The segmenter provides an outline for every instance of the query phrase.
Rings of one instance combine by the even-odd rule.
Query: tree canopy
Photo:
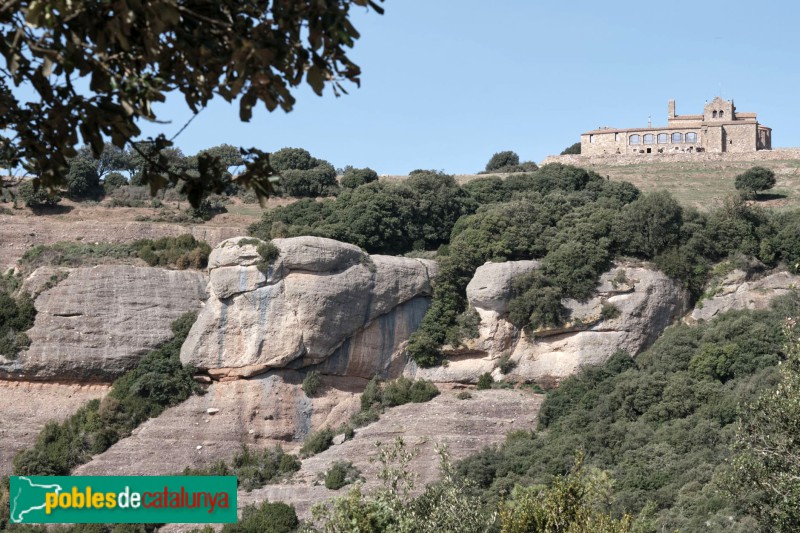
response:
[[[87,0],[61,1],[11,0],[0,11],[0,53],[6,62],[0,76],[0,157],[7,168],[20,168],[38,177],[38,183],[51,189],[65,184],[69,159],[76,157],[78,144],[87,143],[98,160],[108,139],[117,148],[130,147],[145,159],[140,179],[154,190],[182,181],[189,200],[196,206],[208,191],[220,192],[228,185],[222,177],[227,162],[215,154],[201,153],[197,159],[197,173],[169,167],[161,152],[172,144],[165,134],[135,142],[140,135],[139,120],[158,121],[153,104],[165,101],[167,95],[178,92],[195,115],[216,98],[239,102],[239,119],[249,121],[258,102],[271,111],[279,108],[290,112],[296,100],[291,92],[305,81],[319,96],[327,84],[337,94],[346,93],[345,82],[360,83],[360,69],[347,55],[360,35],[350,20],[350,8],[360,6],[383,13],[376,0],[340,0],[328,2],[305,0],[178,2],[172,0],[91,2]],[[272,190],[269,179],[274,173],[267,154],[255,148],[244,150],[246,168],[238,182],[251,186],[262,201]]]
[[[766,190],[775,186],[776,180],[774,172],[767,168],[757,166],[749,169],[743,173],[736,176],[735,181],[735,188],[755,196],[760,191]]]

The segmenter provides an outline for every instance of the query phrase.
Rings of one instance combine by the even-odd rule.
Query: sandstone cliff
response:
[[[621,263],[602,275],[594,296],[587,301],[563,300],[570,317],[563,327],[537,330],[533,335],[520,331],[507,320],[508,303],[511,297],[511,281],[513,277],[537,267],[536,261],[519,261],[499,264],[488,263],[478,268],[466,291],[469,303],[481,318],[478,338],[465,340],[463,347],[447,349],[450,359],[447,365],[423,369],[410,362],[405,369],[406,375],[441,382],[457,382],[474,383],[482,373],[490,372],[497,378],[552,384],[575,373],[581,365],[603,363],[618,349],[635,355],[650,345],[669,324],[686,312],[690,296],[675,282],[662,273],[649,267]],[[498,367],[500,358],[507,355],[515,367],[505,377]]]
[[[82,382],[95,381],[110,381],[135,365],[141,356],[172,337],[171,323],[187,311],[197,310],[206,296],[206,279],[203,273],[195,271],[179,271],[123,265],[101,265],[95,267],[74,269],[54,287],[39,294],[35,301],[37,314],[33,328],[26,333],[32,341],[30,347],[13,360],[0,356],[0,379],[44,380]],[[33,278],[42,278],[34,273]]]
[[[399,375],[403,362],[397,348],[417,327],[429,304],[436,267],[432,261],[367,254],[355,246],[317,236],[272,240],[280,252],[264,274],[256,266],[260,259],[253,239],[234,238],[224,241],[212,251],[209,261],[209,298],[181,350],[181,360],[218,377],[245,377],[259,374],[271,368],[318,368],[322,373],[367,378],[376,375]]]

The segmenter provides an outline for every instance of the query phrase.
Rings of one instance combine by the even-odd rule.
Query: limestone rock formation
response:
[[[602,363],[619,349],[635,355],[650,345],[667,326],[686,311],[689,296],[679,284],[660,272],[646,266],[618,264],[602,275],[593,297],[584,302],[566,299],[562,302],[569,311],[568,322],[561,327],[537,330],[533,336],[520,331],[507,321],[508,289],[513,277],[537,267],[534,261],[505,266],[487,264],[477,270],[467,293],[469,304],[481,317],[478,338],[464,340],[464,346],[449,350],[447,365],[430,368],[418,368],[412,361],[405,369],[406,375],[441,382],[455,382],[474,383],[482,373],[491,372],[495,378],[553,383],[576,372],[581,365]],[[516,367],[503,377],[498,367],[499,358],[506,354]]]
[[[48,380],[81,382],[94,381],[109,381],[134,366],[141,356],[172,337],[171,323],[186,312],[199,309],[206,296],[206,278],[203,272],[181,271],[123,265],[101,265],[96,267],[71,269],[67,277],[39,295],[35,301],[37,314],[33,328],[26,333],[32,341],[30,347],[13,360],[0,356],[0,379]]]
[[[170,472],[180,472],[187,467],[207,467],[220,460],[227,460],[245,445],[260,448],[280,445],[287,451],[296,451],[310,432],[321,427],[338,427],[347,421],[360,407],[359,393],[365,386],[366,380],[335,377],[322,377],[321,394],[313,398],[306,397],[300,385],[304,376],[292,370],[277,370],[248,379],[211,383],[204,395],[196,395],[139,426],[130,437],[125,438],[74,471],[74,475],[163,475]]]
[[[429,304],[436,267],[435,262],[418,259],[368,255],[356,246],[318,237],[299,237],[272,241],[280,253],[263,274],[256,265],[260,260],[255,239],[235,238],[224,241],[212,251],[209,261],[209,299],[182,348],[181,360],[208,371],[214,377],[248,377],[272,368],[296,368],[317,366],[324,373],[368,378],[376,374],[399,374],[403,364],[396,349],[417,327]]]
[[[690,324],[702,320],[710,320],[719,314],[730,310],[749,309],[753,310],[764,309],[768,307],[773,298],[786,294],[792,290],[800,287],[800,276],[794,275],[787,272],[777,272],[758,279],[749,280],[746,272],[737,269],[726,276],[713,290],[713,296],[699,301],[686,320]]]

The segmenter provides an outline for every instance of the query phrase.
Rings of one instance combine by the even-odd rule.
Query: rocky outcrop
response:
[[[748,309],[753,310],[766,309],[774,298],[786,294],[795,289],[800,288],[800,276],[790,274],[786,272],[776,272],[757,279],[751,279],[745,271],[736,269],[709,289],[712,293],[711,297],[700,300],[685,321],[691,324],[702,320],[707,321],[722,313],[732,310]]]
[[[97,267],[72,269],[65,278],[39,295],[35,301],[37,313],[33,328],[26,333],[31,340],[30,348],[12,360],[0,356],[0,379],[18,379],[86,382],[91,381],[109,381],[134,366],[143,355],[172,337],[171,322],[187,312],[199,309],[206,296],[206,276],[200,271],[179,271],[123,265],[101,265]],[[49,271],[46,276],[33,275],[37,279],[53,277]]]
[[[281,445],[286,451],[295,451],[310,432],[321,427],[338,427],[347,421],[360,407],[359,393],[365,385],[365,380],[323,376],[320,394],[313,398],[306,397],[300,385],[304,376],[291,370],[277,370],[248,379],[211,383],[204,395],[196,395],[139,426],[130,437],[125,438],[74,471],[75,475],[162,475],[181,472],[186,467],[207,467],[220,460],[227,460],[245,445],[260,448]]]
[[[209,299],[182,348],[181,360],[220,378],[247,377],[261,373],[271,368],[296,368],[317,367],[325,373],[368,378],[376,374],[398,374],[403,364],[397,348],[417,327],[428,306],[436,267],[432,261],[367,254],[355,246],[317,236],[272,240],[280,253],[263,273],[259,269],[258,240],[235,238],[224,241],[212,251],[209,261]]]
[[[477,270],[467,293],[469,303],[481,318],[478,338],[465,340],[462,347],[450,349],[447,364],[431,368],[418,368],[412,361],[405,369],[406,375],[441,382],[459,382],[474,383],[482,373],[491,372],[495,378],[553,383],[576,372],[581,365],[603,363],[618,349],[635,355],[650,345],[667,326],[686,311],[690,296],[675,282],[662,273],[646,266],[619,264],[601,276],[593,297],[586,301],[562,300],[569,316],[567,323],[558,328],[541,329],[531,334],[520,331],[507,321],[508,289],[514,276],[536,268],[535,262],[516,262],[505,267],[488,263]],[[502,355],[507,356],[514,367],[505,377],[497,366]]]

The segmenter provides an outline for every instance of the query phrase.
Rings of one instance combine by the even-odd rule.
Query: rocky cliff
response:
[[[514,277],[537,267],[536,261],[518,261],[505,263],[488,263],[478,268],[467,289],[468,303],[481,317],[477,338],[464,340],[462,347],[446,347],[450,359],[447,365],[431,368],[418,368],[412,361],[405,369],[406,375],[441,382],[457,382],[474,383],[482,373],[490,372],[497,378],[552,384],[575,373],[581,365],[602,363],[619,349],[635,355],[650,345],[667,326],[686,312],[689,301],[689,294],[664,274],[648,266],[620,263],[602,275],[593,297],[586,301],[563,300],[569,316],[567,323],[561,327],[540,329],[532,333],[520,331],[507,320],[508,303],[511,298],[511,282]],[[500,358],[506,355],[514,368],[504,376],[499,368]]]
[[[258,240],[235,238],[224,241],[212,251],[209,261],[209,298],[181,351],[181,361],[207,371],[215,378],[249,377],[274,368],[316,368],[326,374],[368,378],[376,374],[387,376],[400,374],[403,363],[398,347],[417,327],[429,304],[436,267],[433,261],[367,254],[355,246],[324,238],[300,237],[272,240],[280,253],[263,273],[257,265],[261,259],[257,251]]]
[[[32,341],[30,347],[13,360],[0,356],[0,379],[46,380],[72,382],[110,381],[136,364],[140,357],[172,337],[171,322],[188,311],[198,310],[206,296],[206,279],[203,273],[195,271],[180,271],[123,265],[102,265],[94,267],[73,269],[54,287],[39,294],[35,301],[37,314],[33,328],[26,333]],[[34,273],[32,279],[42,278]]]

